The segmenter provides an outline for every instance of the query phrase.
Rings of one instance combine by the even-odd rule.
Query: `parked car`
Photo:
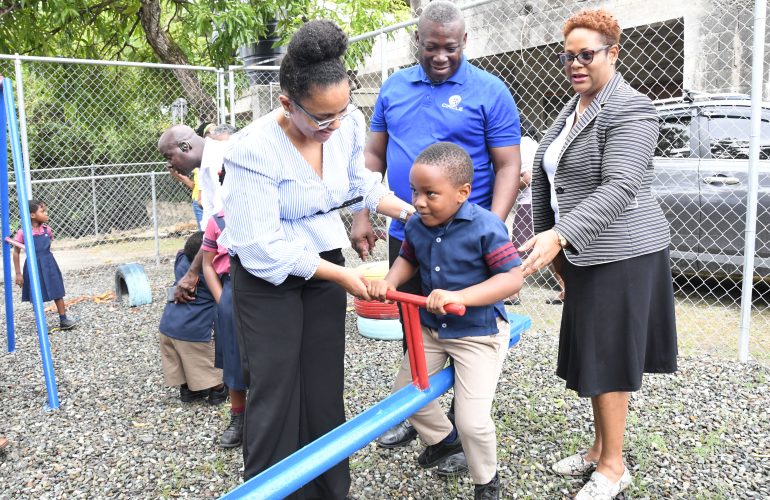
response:
[[[675,272],[694,275],[739,278],[742,274],[748,191],[748,163],[750,130],[750,97],[745,95],[724,95],[687,93],[683,98],[662,100],[655,103],[661,120],[659,141],[655,153],[655,177],[652,187],[671,225],[671,254]],[[763,103],[760,136],[760,155],[754,280],[770,281],[770,103]]]

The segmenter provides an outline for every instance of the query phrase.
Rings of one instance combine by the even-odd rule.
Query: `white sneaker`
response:
[[[597,471],[593,472],[590,479],[583,487],[574,498],[576,500],[612,500],[630,485],[632,478],[627,468],[624,468],[624,472],[617,483],[613,483],[605,476]]]
[[[586,459],[587,451],[583,450],[573,455],[563,459],[552,465],[552,470],[558,474],[570,476],[581,476],[595,468],[597,466],[597,462],[591,461]]]

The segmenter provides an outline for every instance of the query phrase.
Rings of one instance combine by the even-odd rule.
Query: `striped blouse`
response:
[[[341,122],[340,128],[323,144],[323,178],[319,177],[290,141],[276,120],[276,113],[270,113],[252,123],[232,138],[231,148],[225,155],[226,175],[222,193],[227,226],[218,240],[233,255],[237,255],[242,265],[255,276],[279,286],[291,274],[309,279],[315,274],[320,258],[318,253],[350,246],[348,235],[337,208],[344,203],[360,196],[364,200],[350,206],[355,212],[365,207],[373,211],[388,192],[381,182],[381,175],[364,168],[365,125],[363,115],[357,111]]]

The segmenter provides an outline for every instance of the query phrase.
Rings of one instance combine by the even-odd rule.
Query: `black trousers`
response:
[[[249,479],[344,422],[345,418],[343,399],[346,297],[345,290],[333,282],[291,276],[283,283],[277,286],[251,275],[235,257],[231,261],[231,275],[233,283],[234,315],[245,378],[249,385],[244,423],[244,478]],[[350,488],[349,465],[346,459],[289,497],[293,499],[344,499]],[[321,253],[323,259],[344,266],[341,250]]]

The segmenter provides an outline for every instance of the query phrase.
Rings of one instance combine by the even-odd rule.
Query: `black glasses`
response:
[[[589,65],[593,60],[595,53],[609,49],[613,45],[605,45],[594,49],[586,49],[575,55],[563,52],[557,54],[560,63],[564,66],[571,65],[575,58],[582,65]]]
[[[320,120],[316,117],[304,109],[296,100],[292,100],[293,104],[299,109],[315,124],[318,130],[323,130],[327,128],[336,121],[342,120],[348,116],[357,109],[356,106],[351,103],[349,103],[345,111],[337,116],[333,118],[324,120]]]

